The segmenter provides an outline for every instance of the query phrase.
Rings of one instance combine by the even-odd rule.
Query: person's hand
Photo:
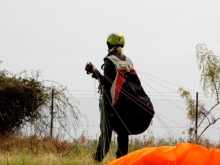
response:
[[[87,74],[94,73],[95,69],[94,65],[90,62],[88,62],[85,67],[85,69],[87,72]]]

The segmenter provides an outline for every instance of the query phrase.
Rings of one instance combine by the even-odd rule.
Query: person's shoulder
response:
[[[125,56],[125,58],[130,60],[132,59],[128,56]]]
[[[114,65],[112,61],[109,57],[110,56],[106,56],[104,59],[104,65],[107,66],[105,65],[110,66]]]

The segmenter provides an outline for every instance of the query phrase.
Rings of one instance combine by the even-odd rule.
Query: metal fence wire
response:
[[[150,126],[144,133],[137,135],[133,135],[130,137],[143,139],[141,138],[145,137],[152,136],[159,139],[164,138],[169,138],[186,140],[189,139],[189,134],[188,132],[190,127],[195,127],[194,123],[191,122],[187,117],[187,111],[188,113],[186,102],[185,100],[180,98],[178,94],[172,92],[166,93],[160,92],[160,94],[151,92],[146,92],[150,97],[154,107],[155,111],[155,115]],[[80,136],[82,133],[89,138],[93,139],[97,139],[100,133],[99,125],[100,123],[99,100],[99,94],[95,91],[70,91],[74,99],[77,100],[77,106],[84,117],[81,118],[81,122],[82,124],[77,131],[76,136]],[[209,127],[202,136],[202,138],[207,139],[213,142],[218,142],[220,135],[220,121],[218,121]],[[199,95],[198,103],[203,104],[207,110],[212,108],[216,103],[216,101],[212,99],[208,99],[202,95]],[[220,107],[216,106],[210,114],[213,117],[210,119],[220,117]],[[198,136],[211,121],[204,120],[200,127],[197,129]],[[196,92],[191,95],[196,99]]]

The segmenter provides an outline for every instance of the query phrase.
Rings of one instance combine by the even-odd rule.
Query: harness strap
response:
[[[119,97],[120,92],[123,84],[125,81],[124,73],[128,72],[126,71],[128,70],[124,70],[119,68],[118,71],[117,77],[116,78],[114,82],[116,83],[113,83],[111,89],[112,101],[112,105],[115,105]],[[130,72],[132,74],[136,74],[136,71],[133,69],[131,69]]]
[[[124,73],[130,72],[132,74],[136,74],[136,72],[133,68],[131,60],[126,55],[126,59],[125,61],[121,61],[120,59],[113,55],[106,57],[109,59],[114,63],[116,70],[116,75],[115,79],[112,84],[110,91],[112,99],[112,105],[115,105],[119,97],[120,92],[123,84],[126,80],[125,81]]]

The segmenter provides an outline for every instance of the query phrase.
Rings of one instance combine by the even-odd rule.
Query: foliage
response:
[[[208,92],[210,90],[212,94],[213,95],[214,95],[216,100],[216,104],[210,109],[205,113],[203,118],[200,122],[198,126],[199,128],[206,118],[208,122],[208,124],[200,134],[199,138],[211,125],[212,125],[216,123],[220,118],[214,118],[211,114],[212,110],[219,104],[219,100],[220,82],[219,76],[220,74],[220,58],[214,54],[211,50],[208,50],[205,44],[198,44],[196,47],[196,53],[198,66],[201,71],[201,78],[200,82],[203,84],[203,88],[204,92]]]
[[[178,90],[178,93],[179,91],[181,97],[185,99],[187,107],[187,118],[191,121],[190,126],[188,130],[189,138],[190,142],[193,139],[195,130],[196,114],[196,104],[195,100],[193,100],[189,91],[185,90],[184,89],[180,87]],[[197,116],[198,118],[196,119],[200,120],[202,119],[207,112],[207,111],[204,106],[204,104],[200,103],[198,103],[198,112]]]
[[[208,50],[205,44],[198,44],[196,47],[196,54],[198,66],[201,71],[201,78],[200,82],[202,83],[204,92],[209,92],[210,89],[213,95],[214,94],[215,94],[217,103],[219,100],[220,82],[219,76],[220,74],[220,59],[219,57],[214,55],[214,53],[210,50]]]
[[[188,111],[187,116],[189,120],[194,121],[196,120],[196,105],[195,100],[193,100],[189,91],[185,90],[184,89],[180,87],[178,90],[178,93],[179,91],[181,97],[186,99],[187,109]],[[198,106],[198,119],[200,119],[204,116],[202,115],[208,112],[207,111],[205,108],[203,103],[199,103]]]
[[[1,92],[0,99],[0,132],[2,133],[9,132],[13,132],[17,131],[24,122],[32,122],[37,119],[41,117],[41,115],[38,110],[48,99],[47,89],[38,80],[37,82],[38,73],[32,75],[32,77],[22,77],[22,73],[15,75],[5,70],[0,71],[0,94]]]
[[[48,134],[50,131],[50,126],[51,116],[52,116],[54,121],[58,126],[60,132],[64,131],[69,132],[68,128],[71,129],[76,127],[78,123],[78,113],[77,109],[75,105],[75,101],[72,97],[67,97],[67,89],[61,85],[53,82],[57,86],[45,86],[46,81],[39,81],[40,71],[32,72],[30,78],[25,71],[18,74],[13,74],[6,70],[0,70],[0,130],[0,134],[3,134],[17,131],[28,125],[34,127],[35,131],[38,131],[39,134]],[[54,113],[51,115],[51,101],[53,96],[54,100],[54,108],[53,106]],[[54,91],[54,95],[52,96],[52,88]]]
[[[113,138],[109,151],[103,162],[99,163],[95,163],[92,158],[92,156],[95,151],[98,141],[97,139],[93,140],[87,138],[89,137],[82,136],[78,139],[72,140],[62,140],[61,135],[57,136],[52,139],[49,137],[40,137],[36,135],[29,136],[21,135],[17,135],[13,134],[4,139],[0,138],[0,164],[14,164],[37,165],[44,165],[52,164],[61,165],[65,164],[74,165],[93,165],[104,164],[105,162],[109,162],[115,159],[115,153],[117,150],[117,145],[116,138]],[[157,147],[166,145],[167,146],[174,146],[179,143],[184,143],[185,141],[181,139],[175,139],[172,137],[168,137],[156,138],[151,134],[144,137],[145,138],[130,137],[129,146],[129,153],[142,148],[147,147]],[[215,143],[207,139],[203,139],[202,139],[199,144],[207,148],[220,148],[220,143]]]
[[[220,118],[215,118],[211,113],[215,107],[219,104],[220,78],[219,80],[220,70],[220,59],[219,57],[214,55],[214,53],[210,50],[208,50],[205,44],[198,44],[196,47],[196,54],[198,66],[199,70],[201,70],[201,76],[200,83],[201,83],[203,87],[203,91],[206,93],[211,92],[211,94],[215,96],[216,104],[208,110],[205,107],[201,102],[198,102],[198,117],[199,123],[197,127],[197,129],[201,127],[202,123],[204,126],[204,120],[208,121],[206,125],[200,133],[196,140],[198,142],[203,134],[209,127],[217,122]],[[191,121],[191,125],[189,129],[189,135],[191,141],[194,136],[195,128],[194,126],[196,121],[196,107],[195,100],[192,99],[190,92],[183,89],[184,88],[179,88],[178,92],[180,93],[180,96],[186,100],[187,108],[188,111],[187,116],[190,121]]]

